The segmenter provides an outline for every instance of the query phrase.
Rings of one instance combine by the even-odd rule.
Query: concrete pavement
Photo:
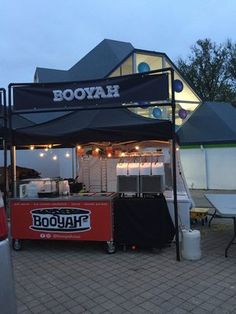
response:
[[[224,258],[224,250],[232,235],[233,224],[220,219],[215,219],[210,227],[198,225],[193,226],[201,230],[201,236],[202,258],[197,261],[182,260],[177,262],[175,256],[175,245],[159,251],[145,250],[134,250],[128,249],[125,253],[120,248],[115,254],[109,255],[104,252],[103,243],[87,243],[67,241],[25,241],[23,250],[18,252],[12,251],[19,314],[38,313],[43,314],[58,313],[69,314],[92,313],[171,313],[175,314],[193,313],[197,314],[212,313],[224,314],[229,313],[236,313],[236,247],[232,246],[229,251],[229,258]],[[208,205],[199,195],[204,193],[191,191],[197,206]]]

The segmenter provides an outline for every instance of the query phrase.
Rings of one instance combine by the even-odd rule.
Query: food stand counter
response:
[[[50,198],[15,198],[10,200],[11,226],[12,243],[15,250],[21,249],[22,239],[32,240],[36,239],[45,240],[65,240],[88,241],[103,241],[107,243],[107,253],[113,253],[115,249],[113,238],[113,202],[117,195],[116,193],[83,193],[75,195]]]
[[[175,228],[170,216],[164,195],[161,194],[154,197],[142,197],[120,198],[116,199],[114,208],[115,212],[115,235],[116,243],[125,246],[135,246],[161,249],[167,247],[173,240],[175,233]]]

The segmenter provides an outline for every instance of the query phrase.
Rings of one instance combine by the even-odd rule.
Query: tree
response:
[[[217,45],[209,39],[205,39],[199,40],[191,48],[191,53],[186,60],[179,58],[177,61],[177,66],[182,74],[193,86],[204,101],[232,101],[236,99],[236,45],[229,40],[226,43]]]

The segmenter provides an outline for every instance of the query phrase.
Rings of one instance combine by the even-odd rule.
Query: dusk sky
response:
[[[218,43],[222,43],[229,39],[235,42],[236,26],[236,0],[230,0],[181,0],[177,1],[169,0],[121,0],[117,1],[103,0],[1,0],[0,27],[1,38],[0,43],[0,87],[7,87],[9,83],[26,82],[32,82],[36,67],[43,67],[67,70],[105,38],[129,42],[136,48],[164,52],[175,62],[178,57],[187,57],[190,52],[190,47],[199,39],[209,38]]]

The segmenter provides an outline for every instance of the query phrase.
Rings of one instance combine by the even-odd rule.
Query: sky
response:
[[[218,43],[222,43],[229,39],[235,42],[236,28],[236,0],[177,0],[98,0],[0,0],[0,87],[7,88],[9,83],[23,83],[32,82],[36,67],[41,67],[65,70],[70,68],[105,38],[122,41],[129,42],[136,48],[166,53],[174,63],[179,57],[186,58],[190,53],[190,48],[199,39],[209,38]]]

